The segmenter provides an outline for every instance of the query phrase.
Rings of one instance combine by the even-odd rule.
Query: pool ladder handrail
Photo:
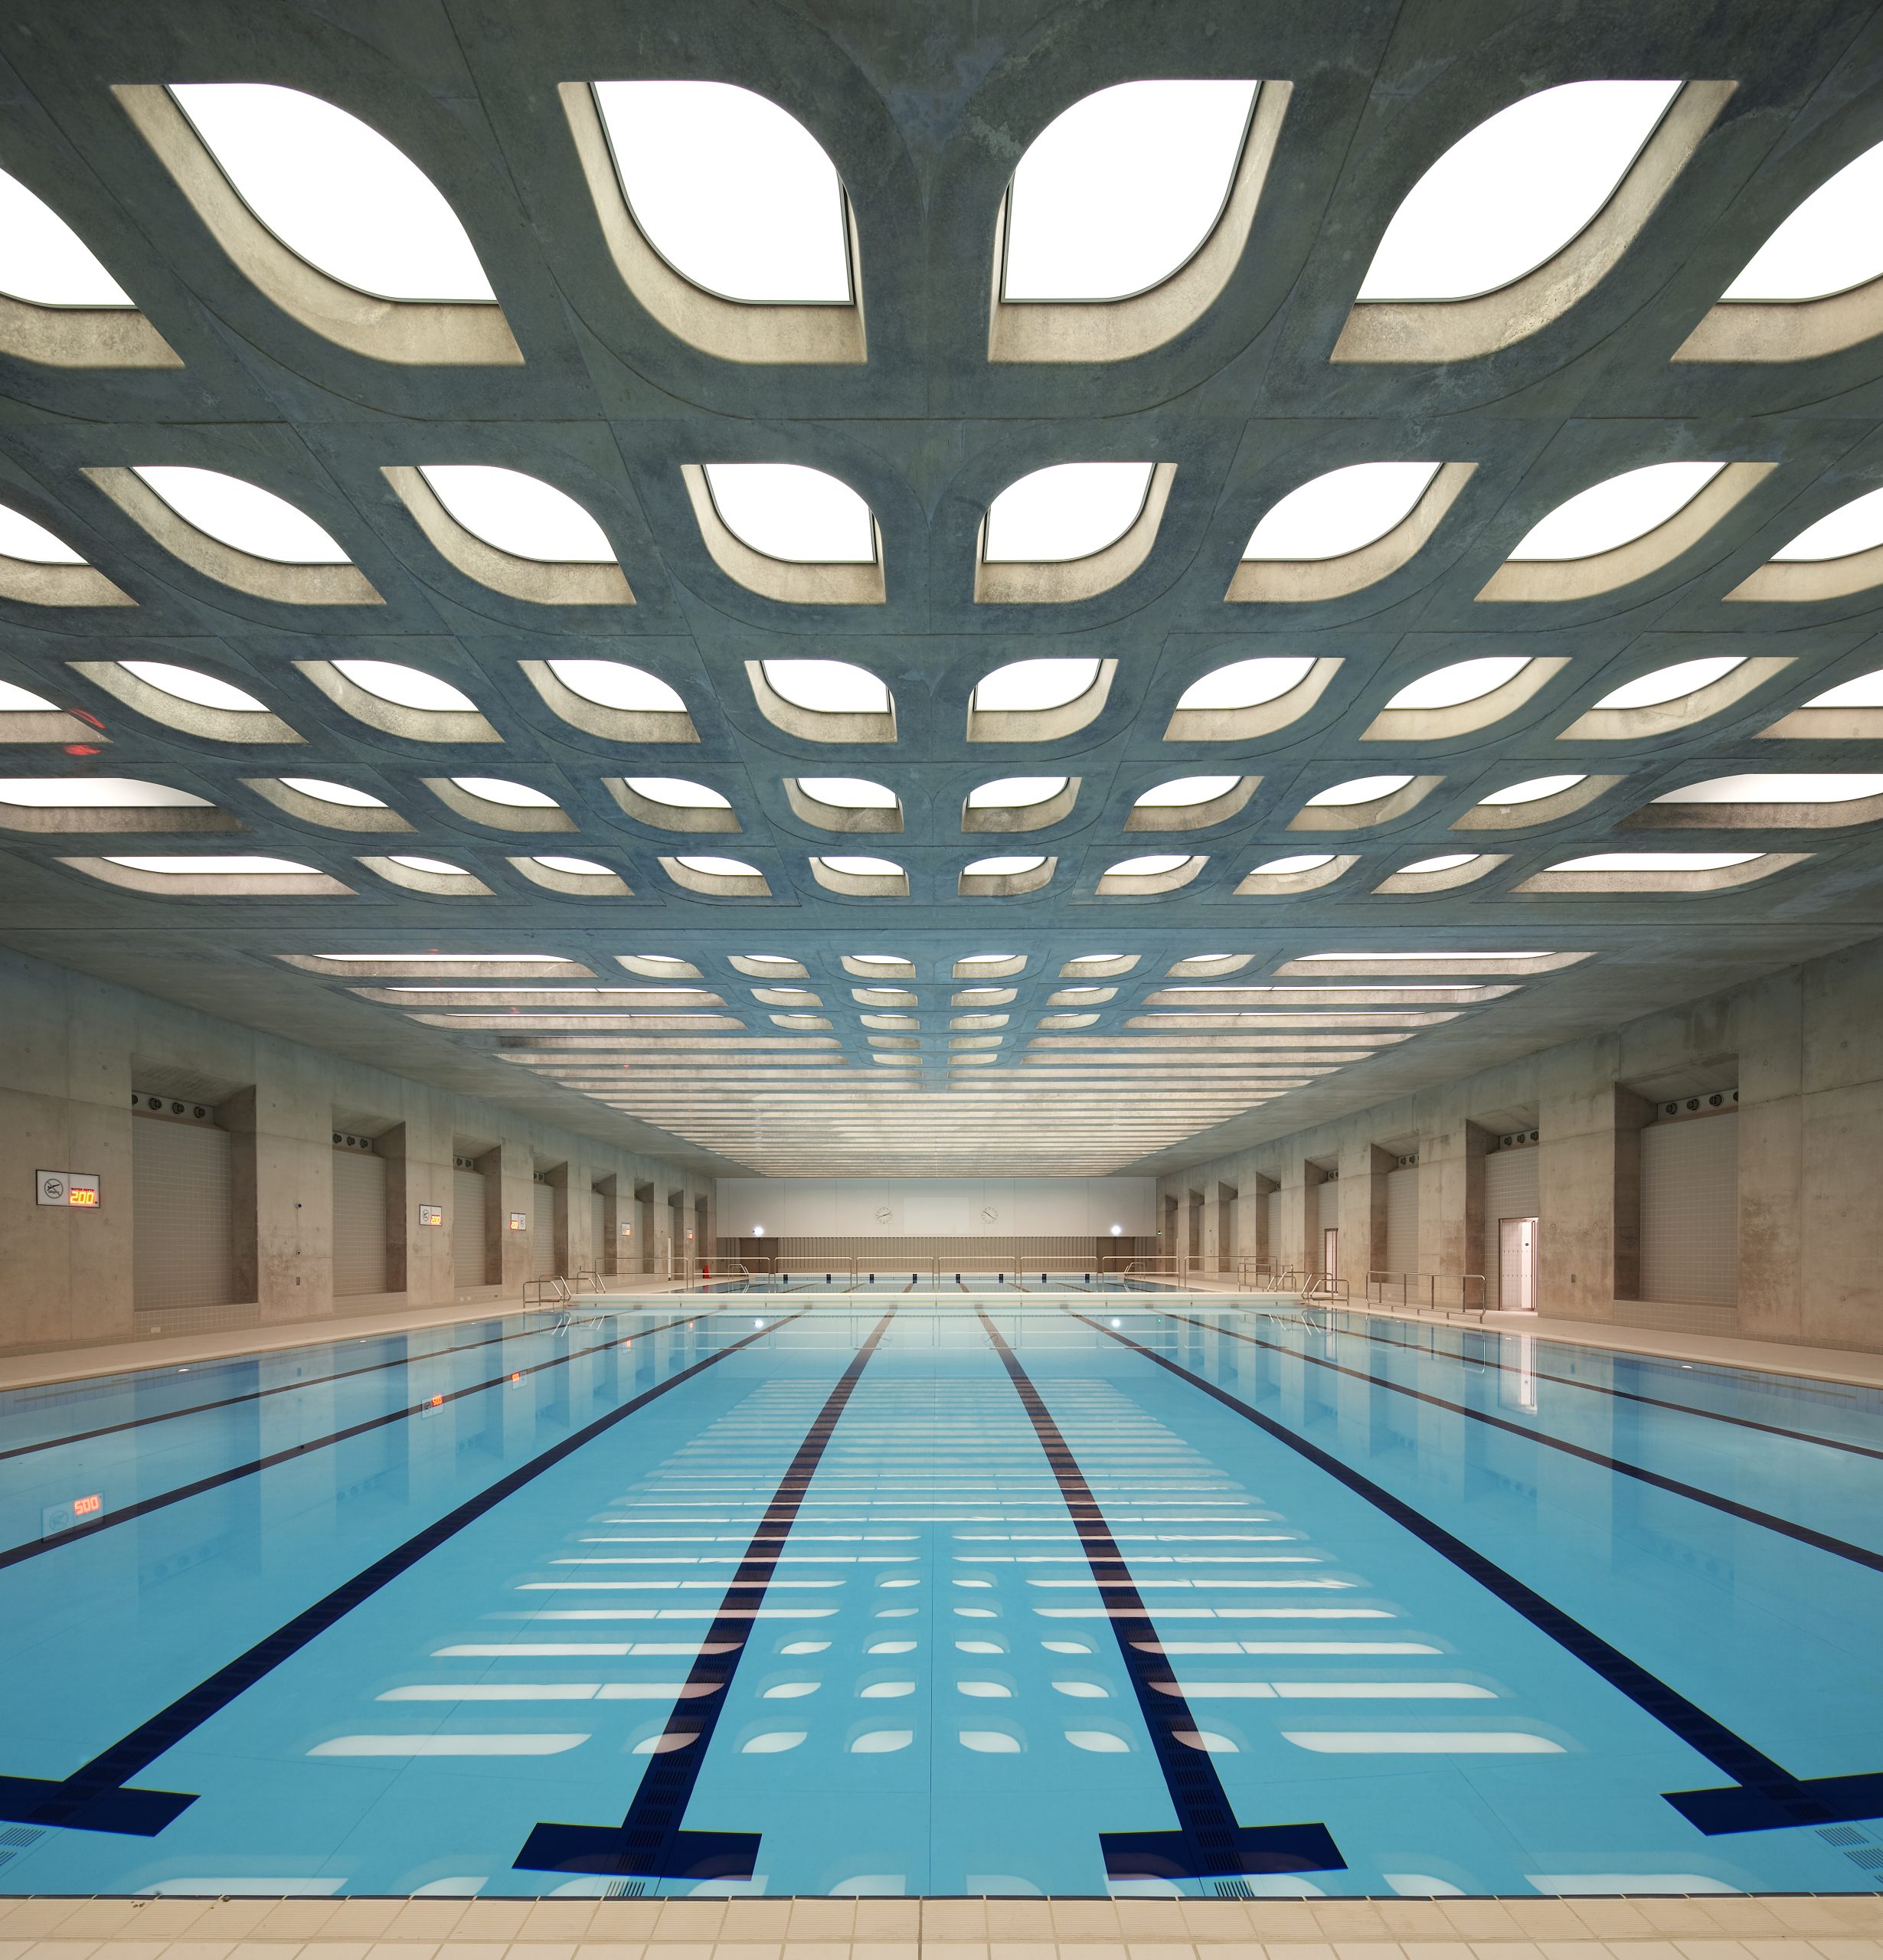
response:
[[[1488,1282],[1484,1274],[1398,1272],[1371,1269],[1365,1277],[1365,1297],[1369,1304],[1398,1306],[1407,1311],[1441,1313],[1450,1318],[1475,1314],[1481,1325],[1488,1312]],[[1456,1289],[1456,1298],[1440,1298],[1440,1287]]]

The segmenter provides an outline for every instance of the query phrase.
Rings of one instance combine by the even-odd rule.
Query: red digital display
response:
[[[74,1517],[82,1517],[99,1512],[102,1508],[102,1495],[98,1494],[93,1494],[74,1499],[72,1508]]]
[[[100,1204],[100,1193],[96,1188],[75,1185],[68,1191],[67,1201],[69,1207],[96,1207]]]

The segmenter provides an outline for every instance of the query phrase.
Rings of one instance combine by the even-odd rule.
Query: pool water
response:
[[[1401,1321],[1059,1289],[938,1296],[884,1276],[874,1290],[623,1302],[0,1395],[0,1890],[35,1893],[1393,1895],[1871,1890],[1883,1879],[1883,1399],[1871,1390]]]

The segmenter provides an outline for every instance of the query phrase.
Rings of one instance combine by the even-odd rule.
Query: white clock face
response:
[[[997,1220],[998,1213],[995,1208],[990,1207],[983,1207],[979,1214],[983,1222],[992,1223]]]
[[[886,1223],[892,1221],[894,1214],[891,1207],[882,1207],[877,1209],[874,1214],[877,1222]]]

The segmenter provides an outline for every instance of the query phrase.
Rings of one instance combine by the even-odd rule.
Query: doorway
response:
[[[1329,1281],[1337,1280],[1339,1276],[1339,1232],[1337,1228],[1324,1228],[1322,1233],[1323,1271],[1326,1279]]]
[[[1539,1221],[1536,1217],[1499,1219],[1499,1311],[1532,1313],[1537,1312]]]

